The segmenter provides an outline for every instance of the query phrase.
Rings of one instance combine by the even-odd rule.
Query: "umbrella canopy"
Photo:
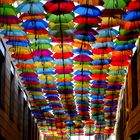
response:
[[[46,28],[48,25],[46,21],[39,19],[37,20],[25,20],[27,21],[23,22],[22,27],[24,27],[26,29],[37,29],[35,30],[42,29],[46,29]]]
[[[20,19],[15,16],[0,16],[0,23],[7,24],[18,24],[22,21]]]
[[[44,13],[43,3],[39,2],[25,2],[21,3],[20,5],[18,5],[17,9],[20,13],[21,12],[25,13],[30,14],[28,13],[33,14],[39,14]]]
[[[74,10],[74,12],[82,16],[87,16],[94,17],[101,16],[101,12],[97,7],[88,5],[80,5],[76,6],[76,8]]]
[[[41,19],[45,19],[45,17],[46,17],[44,13],[40,14],[30,14],[25,13],[21,14],[19,18],[23,20],[34,20]]]
[[[86,5],[86,4],[95,6],[100,5],[102,5],[102,2],[104,1],[100,0],[87,0],[89,1],[85,0],[74,0],[74,2],[78,2],[77,3]]]
[[[12,5],[6,4],[0,4],[0,15],[3,16],[16,16],[18,12],[17,11]]]
[[[49,1],[44,5],[44,9],[45,9],[47,13],[52,13],[57,15],[62,14],[70,13],[75,7],[73,2],[71,1],[63,1],[59,3],[58,1]],[[70,8],[67,8],[68,7]]]
[[[91,17],[78,16],[74,19],[74,23],[75,22],[79,24],[89,24],[89,25],[93,24],[97,24],[101,22],[101,20],[100,19],[96,17],[97,18]]]
[[[49,14],[49,12],[46,16],[46,19],[51,22],[58,23],[61,21],[63,23],[67,23],[74,19],[74,13],[70,12],[72,13],[63,14],[59,15]]]
[[[125,0],[120,1],[118,0],[104,0],[104,6],[103,4],[104,8],[109,9],[120,9],[125,7],[127,3],[126,2]]]
[[[61,23],[61,30],[63,30],[61,31],[70,29],[74,28],[74,23],[73,22],[69,22],[67,23]],[[57,23],[49,22],[49,29],[54,30],[60,30],[60,23]]]
[[[56,44],[58,45],[54,45],[52,48],[52,51],[58,53],[62,53],[62,48],[63,50],[63,52],[71,52],[73,48],[72,47],[71,45],[67,44]]]
[[[5,0],[7,1],[3,0],[0,0],[0,4],[8,4],[13,3],[17,0]]]

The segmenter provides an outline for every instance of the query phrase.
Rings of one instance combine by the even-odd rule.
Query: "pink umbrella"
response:
[[[88,81],[92,79],[88,76],[76,76],[75,75],[74,80],[79,81],[83,81],[81,80],[85,81]]]
[[[88,62],[92,61],[92,57],[91,59],[90,57],[86,55],[81,54],[77,56],[72,59],[79,62]]]
[[[38,75],[36,73],[32,72],[23,72],[19,74],[21,77],[30,77],[31,78],[38,77]]]
[[[47,56],[51,56],[52,54],[53,53],[49,50],[47,49],[45,50],[36,50],[32,52],[33,56],[45,56],[43,57]]]

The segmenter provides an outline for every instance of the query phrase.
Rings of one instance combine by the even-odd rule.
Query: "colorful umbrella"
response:
[[[3,16],[16,16],[18,12],[17,11],[12,5],[6,4],[0,4],[0,15]]]
[[[24,13],[31,14],[40,14],[44,13],[43,3],[39,2],[25,2],[21,3],[19,6],[18,4],[17,10]]]
[[[91,0],[86,1],[88,0],[74,0],[74,2],[78,2],[77,3],[86,5],[86,4],[94,6],[101,5],[102,5],[102,2],[104,1],[100,0],[93,0],[95,1]]]
[[[46,17],[47,20],[51,22],[58,23],[60,22],[60,19],[62,23],[67,23],[74,19],[74,13],[70,12],[72,13],[58,15],[51,14],[47,14]]]
[[[46,21],[39,19],[37,20],[27,20],[24,22],[23,22],[22,26],[26,29],[36,29],[37,30],[42,29],[46,29],[46,28],[48,25]]]
[[[47,13],[52,13],[57,15],[62,14],[70,13],[75,7],[73,2],[71,1],[63,1],[59,3],[58,1],[49,1],[44,5],[44,9],[45,9]],[[67,8],[68,7],[70,8]]]
[[[82,16],[86,16],[93,17],[101,16],[101,12],[97,7],[89,5],[80,5],[76,6],[76,8],[74,10],[74,12]]]
[[[103,7],[107,9],[121,9],[125,7],[127,5],[125,0],[122,0],[121,2],[118,0],[113,1],[115,0],[104,0],[104,4]]]

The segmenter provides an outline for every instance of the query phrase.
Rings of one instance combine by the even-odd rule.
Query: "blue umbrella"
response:
[[[73,51],[72,52],[76,54],[81,54],[88,55],[92,55],[92,52],[88,51],[90,50],[86,50],[78,48],[77,49],[73,49]]]
[[[74,37],[76,39],[84,41],[93,42],[96,40],[94,36],[92,35],[85,35],[79,34],[75,34]]]
[[[33,14],[39,14],[44,13],[43,3],[39,2],[24,2],[20,4],[17,8],[17,10],[24,13]]]
[[[45,62],[52,61],[54,59],[50,56],[44,57],[40,57],[36,56],[32,59],[34,59],[34,61],[41,62]]]
[[[32,42],[37,43],[35,44],[42,43],[50,43],[51,41],[51,39],[47,38],[48,39],[44,38],[45,39],[40,38],[36,39],[30,38],[29,40]]]
[[[70,86],[74,85],[70,82],[61,82],[57,83],[57,86]]]
[[[106,42],[102,43],[98,43],[92,44],[92,47],[95,48],[104,48],[108,47],[113,48],[114,44],[113,42]]]
[[[27,20],[21,25],[26,29],[36,29],[37,30],[42,29],[46,29],[48,25],[49,24],[45,21],[40,19],[36,20]]]
[[[80,5],[76,6],[76,7],[74,11],[76,13],[82,16],[89,16],[87,17],[91,16],[92,17],[96,17],[101,16],[101,12],[97,7],[89,5]]]
[[[118,51],[123,50],[131,50],[135,47],[135,43],[128,43],[128,44],[114,45],[113,49],[114,47],[114,50],[120,50]]]
[[[7,45],[20,46],[30,46],[29,42],[27,41],[18,41],[14,40],[10,40],[6,42]]]
[[[94,65],[105,65],[110,63],[112,61],[110,60],[106,59],[108,60],[93,60],[91,63]]]
[[[54,64],[61,66],[62,66],[64,62],[64,65],[68,65],[73,63],[74,62],[70,59],[66,59],[62,60],[63,59],[56,59],[58,60],[54,60]]]
[[[108,84],[104,81],[92,81],[92,84]]]
[[[98,33],[98,37],[110,37],[117,36],[119,32],[116,30],[112,28],[108,28],[108,29],[99,30]]]
[[[0,34],[2,34],[6,36],[26,36],[26,33],[24,31],[20,30],[4,30],[0,32]]]
[[[85,75],[86,76],[87,75],[91,75],[91,72],[89,71],[80,71],[78,69],[75,73],[74,71],[74,75]]]
[[[140,20],[140,11],[130,11],[126,12],[123,16],[123,20],[129,21],[133,21]]]

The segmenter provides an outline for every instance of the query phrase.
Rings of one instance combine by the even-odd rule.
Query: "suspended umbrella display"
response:
[[[13,0],[0,0],[0,33],[1,37],[4,41],[6,48],[10,53],[14,64],[18,72],[19,79],[27,93],[29,102],[31,107],[31,111],[37,121],[37,125],[41,133],[60,138],[66,138],[77,135],[79,140],[81,139],[81,134],[89,137],[95,135],[96,139],[101,139],[107,137],[113,133],[115,128],[117,107],[119,98],[119,95],[124,83],[127,72],[127,68],[134,53],[136,48],[135,43],[140,35],[140,2],[137,0],[75,0],[49,0],[45,2],[41,2],[41,0],[21,0],[20,2]],[[13,7],[17,4],[17,8]]]

